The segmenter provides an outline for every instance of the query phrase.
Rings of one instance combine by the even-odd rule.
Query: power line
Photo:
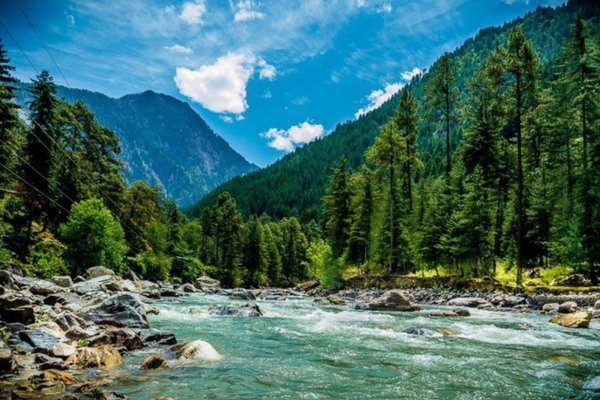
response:
[[[21,52],[37,74],[39,75],[39,73],[32,62],[11,33],[1,19],[0,18],[0,23],[16,45]]]
[[[18,0],[14,0],[15,3],[21,11],[23,15],[29,24],[39,40],[52,61],[56,67],[69,88],[71,88],[70,84],[55,60],[51,54],[49,50],[39,34],[38,33],[31,21],[22,7]]]

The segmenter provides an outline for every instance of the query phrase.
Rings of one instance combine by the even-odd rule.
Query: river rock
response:
[[[108,275],[104,275],[95,278],[78,283],[74,283],[70,290],[80,295],[90,294],[94,294],[98,292],[116,291],[120,291],[121,288],[115,276]]]
[[[344,300],[337,296],[333,295],[329,295],[327,298],[327,301],[331,304],[338,305],[342,305],[346,304],[345,300]]]
[[[401,311],[414,311],[418,309],[410,303],[410,299],[409,295],[406,291],[400,290],[390,290],[385,292],[379,297],[368,303],[367,308],[370,310],[378,310]]]
[[[432,317],[460,317],[458,316],[460,315],[453,311],[433,311],[428,314],[428,315]]]
[[[76,350],[76,348],[67,343],[61,343],[56,343],[51,350],[51,354],[56,357],[63,358],[65,359],[72,355]]]
[[[590,391],[596,392],[600,392],[600,376],[597,376],[590,378],[584,383],[583,388]]]
[[[65,362],[66,365],[75,365],[84,368],[91,368],[110,369],[121,363],[122,363],[122,358],[118,351],[113,346],[108,345],[97,347],[86,347],[78,348]]]
[[[8,308],[0,307],[0,319],[8,323],[16,323],[29,324],[35,322],[35,317],[34,310],[32,306],[23,306],[19,307],[13,308]]]
[[[66,292],[58,293],[50,295],[44,298],[43,303],[49,305],[54,306],[57,304],[65,305],[70,304],[75,304],[82,305],[83,303],[80,297],[74,293]]]
[[[481,304],[477,306],[477,309],[484,310],[489,310],[493,308],[493,305],[490,303],[486,303],[488,302]]]
[[[50,330],[43,328],[37,329],[28,329],[20,331],[11,335],[12,340],[17,339],[28,344],[33,348],[45,353],[50,354],[53,347],[58,343],[68,341],[64,338],[55,336]],[[16,336],[16,338],[12,337]]]
[[[576,302],[572,301],[567,301],[559,305],[558,310],[559,313],[573,313],[577,312],[578,308],[578,306]]]
[[[576,328],[589,328],[589,324],[592,317],[591,313],[585,312],[577,312],[579,313],[565,314],[560,314],[553,317],[549,322],[557,324],[565,327]]]
[[[186,283],[180,286],[179,290],[185,293],[193,293],[197,292],[197,290],[195,286],[189,283]]]
[[[152,329],[143,330],[140,332],[140,336],[145,343],[155,343],[159,345],[172,345],[177,343],[177,340],[174,334],[170,332],[161,331],[156,329],[150,328]]]
[[[0,285],[10,289],[16,289],[17,285],[17,280],[14,278],[12,273],[6,270],[0,270]]]
[[[257,317],[262,316],[262,312],[257,305],[246,304],[242,306],[211,306],[208,310],[208,314],[214,315],[227,316],[252,317]]]
[[[448,301],[447,304],[449,306],[462,307],[466,307],[475,308],[482,304],[484,304],[488,301],[482,298],[472,297],[466,297],[464,298],[455,298]]]
[[[33,278],[21,278],[21,284],[26,287],[32,293],[38,295],[47,295],[57,293],[65,290],[61,287],[49,281]]]
[[[71,340],[78,340],[87,339],[95,335],[99,332],[99,328],[94,325],[84,328],[80,326],[73,326],[66,331],[65,334],[66,337]]]
[[[30,306],[34,304],[34,302],[31,296],[27,296],[20,294],[9,293],[4,295],[0,296],[0,309],[11,309],[24,306]]]
[[[139,291],[134,282],[130,280],[124,279],[125,280],[121,280],[119,284],[120,284],[122,290],[125,291],[135,293],[139,292]]]
[[[67,288],[71,287],[73,284],[72,280],[70,276],[55,276],[51,278],[51,281],[56,285],[60,287]]]
[[[96,266],[90,268],[86,270],[86,275],[88,279],[92,279],[97,278],[103,276],[111,276],[115,277],[116,275],[114,271],[110,269],[103,266]]]
[[[197,279],[194,285],[196,288],[204,292],[208,292],[215,291],[219,289],[221,285],[220,281],[211,278],[207,276],[202,276],[198,278]]]
[[[187,341],[180,344],[176,345],[171,348],[176,354],[176,358],[181,361],[190,360],[200,360],[213,361],[220,360],[222,357],[213,347],[210,343],[200,340],[196,340],[192,341]]]
[[[594,309],[599,310],[600,310],[600,300],[597,300],[594,305]]]
[[[0,351],[0,373],[8,373],[13,372],[17,370],[17,362],[14,357],[11,350],[3,347]]]
[[[100,304],[84,310],[79,315],[86,320],[93,322],[99,325],[109,325],[118,327],[141,328],[148,328],[149,326],[145,310],[141,302],[133,295],[129,293],[123,293],[107,299]]]
[[[462,317],[466,317],[471,315],[469,311],[466,309],[457,308],[452,311],[457,314],[457,315]]]
[[[116,348],[124,348],[129,351],[143,348],[145,345],[143,341],[137,333],[130,329],[126,328],[112,328],[104,331],[88,339],[90,346],[111,345]]]
[[[559,306],[559,304],[557,303],[547,303],[542,306],[542,311],[547,312],[558,312]]]
[[[82,318],[69,311],[63,311],[54,318],[54,322],[64,331],[68,331],[71,327],[85,325],[85,320]]]
[[[60,328],[60,326],[54,322],[51,322],[47,321],[45,322],[39,322],[27,325],[26,328],[29,329],[45,329],[49,331],[55,336],[59,338],[65,338],[64,330]]]
[[[418,327],[412,327],[404,330],[403,329],[403,333],[416,336],[438,336],[440,335],[436,332],[426,328]]]
[[[248,300],[252,301],[256,300],[256,297],[253,292],[245,290],[241,290],[237,289],[231,292],[230,292],[229,296],[231,299],[240,300]]]
[[[146,370],[151,369],[159,369],[168,368],[168,365],[166,361],[162,358],[154,355],[147,358],[143,361],[142,362],[140,366],[141,368]]]

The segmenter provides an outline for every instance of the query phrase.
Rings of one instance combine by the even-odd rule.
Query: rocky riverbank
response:
[[[382,288],[327,291],[319,289],[317,282],[310,282],[291,289],[221,289],[219,281],[203,276],[193,284],[178,285],[143,281],[132,275],[126,279],[115,276],[112,271],[102,267],[95,267],[87,271],[86,277],[57,277],[47,280],[24,277],[0,269],[0,332],[3,339],[0,343],[0,398],[21,399],[122,399],[127,397],[110,390],[110,379],[101,373],[121,364],[129,352],[151,347],[151,355],[139,365],[141,370],[173,367],[178,363],[196,359],[217,361],[221,357],[210,344],[200,340],[179,343],[172,333],[153,329],[148,322],[148,314],[161,312],[154,303],[161,298],[187,296],[191,294],[220,294],[239,301],[238,305],[212,305],[207,312],[213,315],[259,317],[263,314],[255,300],[284,301],[310,295],[316,305],[348,306],[360,310],[411,312],[420,310],[424,305],[448,306],[447,310],[436,310],[427,314],[432,317],[469,317],[469,308],[511,312],[537,312],[552,315],[552,321],[563,326],[586,328],[591,318],[600,318],[600,293],[526,294],[494,288],[482,290],[441,287],[412,287],[406,290]]]

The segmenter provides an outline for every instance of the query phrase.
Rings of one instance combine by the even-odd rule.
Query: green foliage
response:
[[[136,255],[136,256],[130,259],[132,269],[145,279],[153,281],[166,281],[169,279],[173,260],[171,257],[150,252],[145,252]]]
[[[341,267],[341,260],[334,258],[331,248],[325,241],[321,240],[316,242],[311,243],[307,250],[308,266],[308,275],[319,280],[320,286],[324,289],[340,289],[343,287]]]
[[[59,230],[62,237],[67,246],[64,256],[71,269],[73,275],[80,275],[89,267],[100,265],[110,268],[119,273],[124,265],[124,256],[128,249],[124,239],[124,233],[119,223],[115,221],[110,212],[99,199],[91,199],[74,204],[67,222],[61,225]]]

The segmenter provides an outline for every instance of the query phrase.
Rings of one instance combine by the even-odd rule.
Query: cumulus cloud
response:
[[[307,143],[317,138],[321,137],[324,133],[324,127],[320,124],[312,124],[308,122],[303,122],[303,123],[293,126],[286,130],[273,128],[262,134],[261,136],[271,140],[268,144],[269,146],[278,150],[289,152],[293,151],[296,146],[302,144]]]
[[[165,46],[164,49],[174,52],[184,54],[192,54],[193,52],[193,50],[191,48],[175,44],[176,45],[170,46]]]
[[[248,20],[256,19],[260,19],[264,18],[264,13],[260,12],[255,9],[256,7],[255,3],[251,0],[243,0],[238,2],[235,6],[236,11],[234,15],[234,19],[236,22],[240,22]]]
[[[253,73],[255,60],[253,56],[246,54],[229,53],[217,59],[214,64],[202,66],[195,71],[181,66],[176,69],[175,82],[181,93],[211,111],[218,113],[226,113],[241,114],[247,109],[248,105],[246,101],[246,86],[248,81]]]
[[[206,7],[203,0],[197,0],[194,2],[187,2],[183,4],[182,10],[179,16],[181,19],[191,25],[197,25],[201,23],[203,14],[206,12]]]
[[[372,91],[367,97],[369,104],[364,108],[359,109],[355,114],[355,118],[359,119],[358,118],[363,115],[381,106],[384,102],[388,100],[396,93],[404,87],[404,83],[395,83],[391,84],[387,84],[383,89],[377,90]]]
[[[409,71],[405,71],[401,73],[402,80],[409,81],[414,77],[422,73],[423,72],[420,68],[416,67],[413,68],[413,69]]]
[[[181,66],[176,69],[175,81],[180,92],[205,108],[216,113],[226,113],[237,114],[237,121],[242,120],[241,114],[248,108],[246,97],[246,86],[257,67],[259,71],[259,79],[274,79],[276,72],[275,68],[262,59],[248,53],[229,53],[226,55],[218,58],[215,63],[201,66],[195,71]]]

